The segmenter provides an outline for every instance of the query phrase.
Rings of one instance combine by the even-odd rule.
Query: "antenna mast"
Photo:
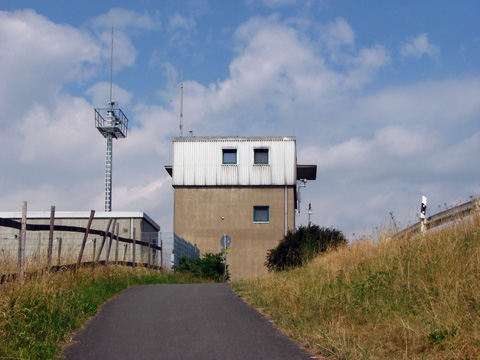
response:
[[[180,127],[179,125],[180,131],[180,137],[184,136],[183,135],[183,66],[181,69],[181,94],[180,113]]]
[[[112,29],[111,48],[111,58],[110,81],[110,96],[109,100],[110,100],[109,104],[111,105],[112,101],[112,97],[113,71],[113,47],[114,33],[114,29],[112,25]]]
[[[112,206],[112,168],[113,146],[113,138],[125,138],[127,135],[128,123],[128,119],[118,107],[115,107],[116,102],[112,100],[113,74],[113,26],[112,29],[111,54],[111,66],[110,73],[111,77],[110,82],[110,100],[108,103],[109,108],[95,108],[95,122],[97,130],[106,138],[107,147],[106,151],[105,170],[105,212],[111,212]]]

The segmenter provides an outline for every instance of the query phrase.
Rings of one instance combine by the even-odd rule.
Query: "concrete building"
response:
[[[297,203],[297,180],[316,180],[316,165],[296,165],[296,141],[294,137],[178,137],[173,139],[173,165],[165,167],[171,176],[174,189],[174,232],[192,243],[196,244],[202,253],[219,253],[221,249],[221,237],[226,234],[232,239],[227,261],[233,280],[252,277],[264,274],[268,271],[264,265],[268,250],[276,246],[287,231],[295,228],[295,211]]]

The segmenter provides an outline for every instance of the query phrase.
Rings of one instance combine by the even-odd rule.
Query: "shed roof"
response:
[[[160,232],[160,226],[144,212],[136,211],[117,211],[109,212],[99,211],[95,213],[94,219],[113,218],[121,219],[128,218],[126,219],[134,218],[132,219],[143,218]],[[55,219],[88,219],[90,215],[90,211],[55,211]],[[27,211],[27,218],[32,219],[43,219],[50,218],[50,211]],[[0,212],[0,217],[11,219],[20,219],[22,216],[22,212]]]

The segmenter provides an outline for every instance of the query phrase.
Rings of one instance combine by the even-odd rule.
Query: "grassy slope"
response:
[[[275,320],[276,325],[292,337],[321,356],[334,359],[480,359],[480,218],[473,221],[457,223],[446,229],[427,235],[395,240],[383,239],[378,244],[365,240],[317,258],[306,266],[292,271],[273,274],[267,277],[234,284],[234,288],[241,296]]]
[[[131,286],[148,284],[194,282],[190,277],[174,276],[144,269],[138,269],[134,274],[130,269],[111,266],[107,268],[101,266],[94,270],[87,268],[81,269],[75,273],[71,271],[44,275],[34,279],[26,280],[22,283],[15,281],[0,285],[0,358],[49,359],[57,357],[62,349],[61,345],[69,341],[73,331],[77,330],[92,316],[96,313],[101,305],[119,292]]]

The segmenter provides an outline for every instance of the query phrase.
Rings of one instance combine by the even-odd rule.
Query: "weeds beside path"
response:
[[[62,349],[62,345],[69,341],[73,332],[79,329],[91,316],[95,315],[101,305],[121,291],[133,286],[147,284],[178,283],[189,283],[198,281],[188,276],[175,276],[145,269],[138,269],[134,272],[127,268],[111,266],[107,267],[102,266],[95,269],[83,268],[75,272],[69,271],[47,274],[31,279],[27,279],[22,282],[14,281],[0,285],[0,358],[45,359],[56,358]]]
[[[233,287],[235,291],[274,320],[277,326],[291,337],[319,355],[333,359],[480,359],[480,222],[478,217],[472,221],[458,222],[447,228],[422,236],[394,240],[387,238],[374,242],[365,240],[318,257],[302,268],[272,274],[264,278],[235,283]]]

